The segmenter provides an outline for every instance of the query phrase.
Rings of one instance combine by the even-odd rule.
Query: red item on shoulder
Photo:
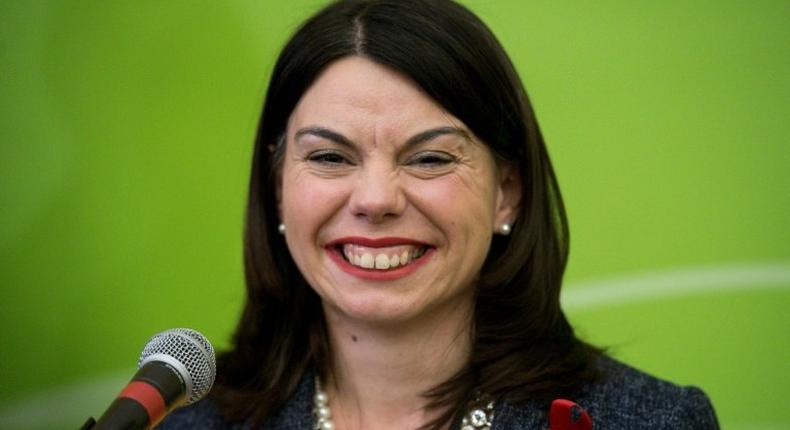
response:
[[[564,399],[555,399],[551,405],[549,417],[549,430],[592,430],[592,421],[588,413],[580,406],[574,402]]]

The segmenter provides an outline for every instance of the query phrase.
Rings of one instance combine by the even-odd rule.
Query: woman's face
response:
[[[305,279],[321,297],[327,312],[365,322],[402,322],[443,311],[466,312],[473,296],[473,287],[489,249],[492,235],[503,222],[511,222],[521,189],[513,171],[498,169],[489,150],[458,120],[422,92],[407,76],[360,57],[349,57],[331,64],[304,94],[289,119],[278,200],[288,248]]]

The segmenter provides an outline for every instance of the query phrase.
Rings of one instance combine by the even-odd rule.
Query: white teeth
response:
[[[378,269],[385,269],[383,270],[389,269],[390,265],[390,261],[388,256],[384,254],[378,254],[375,259],[375,268]]]
[[[374,268],[374,259],[372,255],[373,254],[365,253],[360,257],[360,266],[364,268]]]
[[[353,262],[353,258],[354,256],[347,247],[343,247],[342,250],[344,256],[349,262]]]
[[[347,244],[342,247],[342,254],[348,262],[355,266],[368,269],[387,270],[407,265],[424,254],[426,249],[422,248],[415,249],[409,246],[400,253],[390,254],[386,252],[379,253],[371,252],[364,252],[367,250],[373,250],[373,248],[367,248],[351,244]]]

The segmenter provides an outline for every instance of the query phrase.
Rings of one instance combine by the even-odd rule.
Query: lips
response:
[[[428,245],[408,239],[400,238],[383,238],[375,239],[355,237],[353,238],[344,238],[333,241],[327,246],[333,252],[340,255],[344,262],[358,269],[369,271],[381,272],[402,269],[412,265],[422,257],[432,248]]]

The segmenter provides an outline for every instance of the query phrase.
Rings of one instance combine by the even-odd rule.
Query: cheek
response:
[[[307,235],[313,235],[340,210],[347,194],[346,188],[341,180],[330,180],[315,178],[307,174],[284,177],[284,185],[282,189],[282,199],[281,204],[282,220],[286,225],[286,231],[294,237],[299,237]]]
[[[489,234],[494,212],[494,198],[491,189],[484,183],[473,181],[466,181],[459,177],[448,175],[449,176],[434,179],[410,186],[410,201],[422,212],[430,218],[435,220],[446,233],[463,232],[468,235],[485,237]]]

